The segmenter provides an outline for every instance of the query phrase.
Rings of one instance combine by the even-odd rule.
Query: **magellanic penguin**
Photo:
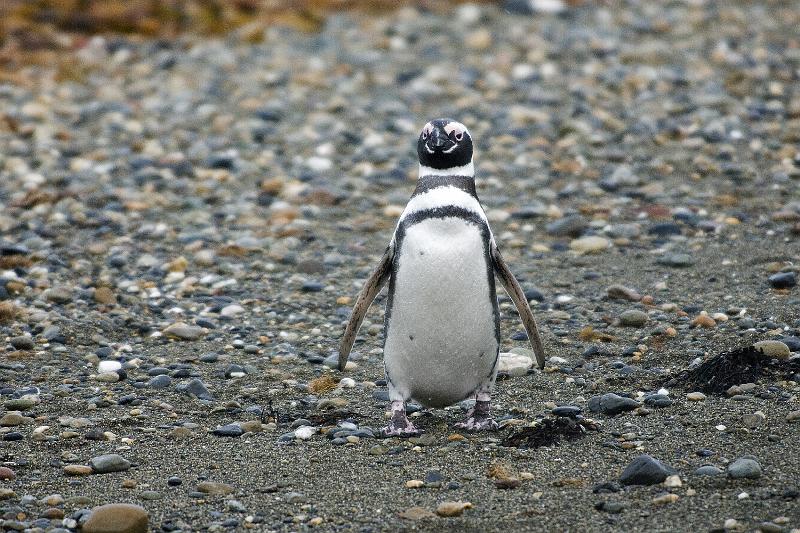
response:
[[[544,352],[534,318],[522,289],[500,254],[475,189],[472,139],[466,127],[455,120],[437,119],[426,124],[418,138],[419,176],[415,191],[400,217],[393,236],[377,267],[358,296],[340,344],[338,366],[343,370],[368,307],[388,280],[389,288],[385,317],[384,363],[391,404],[391,421],[383,431],[385,436],[411,436],[421,433],[407,417],[405,403],[410,398],[428,407],[444,407],[474,396],[476,403],[458,427],[469,431],[496,429],[497,425],[490,416],[490,398],[497,372],[499,352],[499,312],[495,286],[496,275],[515,304],[534,350],[540,368],[544,366]]]

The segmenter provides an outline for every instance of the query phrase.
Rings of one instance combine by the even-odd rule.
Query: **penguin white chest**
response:
[[[467,397],[493,373],[498,352],[496,299],[491,265],[488,258],[488,232],[475,224],[456,217],[427,219],[409,226],[398,246],[392,296],[388,312],[386,338],[384,350],[387,375],[396,389],[406,396],[433,407],[450,405]]]

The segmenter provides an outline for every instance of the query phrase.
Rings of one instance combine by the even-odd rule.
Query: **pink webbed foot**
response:
[[[404,402],[400,401],[392,401],[392,415],[389,424],[381,430],[381,434],[385,437],[413,437],[421,435],[423,431],[415,427],[413,423],[408,419],[405,408]]]
[[[477,400],[475,404],[467,413],[465,420],[456,424],[457,428],[468,432],[491,431],[495,431],[499,429],[498,424],[490,417],[490,401],[486,400]]]

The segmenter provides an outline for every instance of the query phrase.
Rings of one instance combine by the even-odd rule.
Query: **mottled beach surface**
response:
[[[332,13],[309,32],[280,25],[246,27],[218,37],[86,36],[74,39],[57,64],[37,63],[2,72],[0,101],[0,530],[9,531],[392,531],[800,531],[800,287],[800,12],[794,2],[657,2],[594,4],[510,1],[427,11],[409,6],[388,13]],[[345,373],[334,370],[337,344],[357,292],[382,254],[416,180],[416,136],[427,119],[448,115],[468,125],[476,144],[477,189],[503,255],[527,292],[549,357],[544,370],[531,369],[531,350],[511,299],[500,293],[502,369],[492,409],[501,429],[496,433],[459,434],[454,427],[469,403],[442,410],[410,409],[424,436],[408,440],[375,438],[387,420],[382,348],[384,294],[369,311]]]

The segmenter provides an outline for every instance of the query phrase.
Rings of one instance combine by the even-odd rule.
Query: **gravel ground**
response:
[[[800,13],[793,2],[721,3],[700,1],[575,7],[556,13],[527,13],[525,2],[507,1],[505,8],[465,5],[443,16],[405,8],[386,16],[333,15],[318,35],[270,27],[258,45],[240,39],[147,41],[131,38],[93,38],[80,43],[72,78],[65,79],[42,67],[19,72],[24,83],[0,85],[0,457],[0,530],[72,531],[85,523],[95,505],[125,502],[143,506],[152,530],[495,531],[800,531],[799,339],[800,189]],[[505,256],[532,301],[550,360],[543,372],[514,367],[498,381],[494,411],[503,428],[495,434],[457,435],[453,427],[467,405],[416,413],[424,438],[377,440],[371,435],[386,422],[381,356],[383,297],[371,308],[345,375],[328,368],[354,296],[382,252],[416,179],[415,139],[422,124],[438,115],[454,117],[469,126],[476,144],[477,188]],[[777,371],[719,394],[669,382],[680,371],[717,354],[763,341]],[[503,446],[510,435],[568,421],[580,408],[587,431],[574,439],[532,449]],[[513,304],[502,295],[502,351],[531,355]],[[634,461],[645,465],[639,477],[622,473]]]

